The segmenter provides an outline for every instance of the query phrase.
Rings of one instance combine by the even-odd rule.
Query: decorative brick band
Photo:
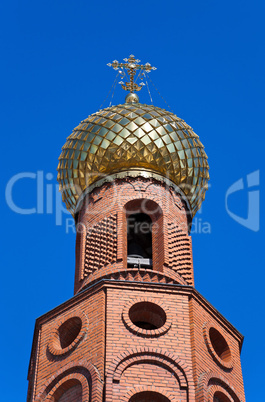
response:
[[[45,402],[54,402],[54,401],[59,399],[63,394],[66,391],[75,385],[81,385],[82,391],[82,402],[89,402],[90,398],[90,390],[89,385],[85,376],[81,374],[76,373],[72,373],[68,375],[67,375],[58,381],[44,398],[37,398],[36,401],[37,402],[45,400]]]
[[[100,278],[112,279],[121,280],[143,282],[149,282],[171,284],[179,284],[186,285],[186,281],[182,277],[172,270],[168,268],[164,268],[164,273],[160,272],[149,269],[140,268],[123,268],[122,265],[115,264],[115,265],[104,267],[94,273],[86,278],[82,286],[79,291],[81,291],[95,282]]]
[[[188,384],[193,382],[192,373],[185,363],[172,353],[165,349],[141,347],[134,349],[130,349],[116,357],[110,365],[106,380],[106,399],[109,402],[113,402],[113,382],[118,383],[124,371],[129,367],[135,364],[139,364],[141,362],[148,362],[159,365],[170,371],[176,378],[181,388],[186,390],[188,393]]]
[[[170,329],[172,322],[172,314],[170,310],[159,300],[153,298],[143,297],[142,298],[138,298],[128,302],[125,305],[122,314],[122,318],[126,328],[136,335],[146,337],[158,337],[165,334]],[[135,325],[130,319],[129,312],[132,307],[138,303],[145,303],[145,302],[154,304],[160,307],[164,312],[166,316],[166,320],[163,326],[159,328],[149,330],[141,328]]]
[[[87,188],[82,194],[78,200],[75,211],[75,213],[81,210],[85,197],[90,193],[96,188],[101,188],[104,184],[109,183],[113,184],[113,182],[130,178],[135,180],[140,178],[146,180],[147,179],[151,180],[156,183],[160,183],[171,190],[173,192],[180,196],[184,203],[190,215],[191,211],[189,202],[183,191],[174,183],[169,179],[161,175],[154,172],[143,169],[139,170],[133,169],[128,170],[130,171],[124,171],[115,173],[115,174],[104,176],[104,178],[98,180]],[[139,190],[143,191],[142,189]]]
[[[70,312],[69,314],[65,315],[63,319],[59,319],[56,321],[47,346],[50,353],[55,356],[60,356],[66,354],[75,348],[81,341],[84,337],[87,331],[88,327],[88,320],[86,316],[83,312],[78,313],[74,313]],[[81,328],[78,334],[68,346],[64,348],[60,348],[59,335],[60,328],[68,321],[71,326],[71,319],[73,320],[77,319],[81,320]],[[74,326],[74,320],[73,323]]]
[[[86,361],[87,360],[83,360],[77,365],[73,362],[66,365],[63,369],[59,370],[56,377],[52,376],[43,386],[41,390],[37,396],[34,402],[52,401],[52,398],[57,389],[65,382],[71,379],[79,381],[82,387],[82,401],[85,402],[91,401],[96,402],[102,402],[103,388],[103,383],[97,370],[91,363]]]
[[[129,357],[122,362],[121,363],[115,372],[113,379],[114,381],[119,382],[121,376],[125,369],[129,367],[134,364],[144,361],[145,362],[151,362],[155,363],[156,362],[173,372],[175,376],[178,380],[180,382],[180,386],[183,388],[187,387],[187,383],[186,379],[184,375],[180,370],[178,365],[176,365],[174,361],[165,356],[157,354],[154,355],[153,352],[143,352],[138,355]]]
[[[145,347],[144,349],[140,347],[135,349],[130,349],[116,357],[110,365],[107,376],[113,380],[119,381],[121,375],[124,370],[129,366],[133,364],[142,360],[146,361],[146,359],[158,362],[159,364],[164,363],[165,367],[166,366],[174,367],[173,372],[177,373],[178,378],[180,383],[180,386],[184,388],[188,386],[188,374],[184,371],[189,371],[189,370],[185,362],[180,359],[172,353],[165,349],[149,348]],[[190,377],[190,382],[192,379]]]
[[[213,385],[209,387],[207,394],[207,402],[210,402],[215,401],[214,397],[217,391],[220,394],[225,397],[225,401],[235,402],[235,398],[234,400],[231,395],[225,389],[219,385]],[[223,400],[222,398],[221,401]]]
[[[222,368],[227,370],[231,370],[233,367],[233,357],[231,353],[232,348],[229,346],[229,342],[226,340],[225,335],[221,329],[219,328],[217,329],[215,325],[208,323],[210,322],[205,322],[203,326],[203,334],[206,345],[209,352],[213,358],[216,363]],[[211,329],[213,329],[217,332],[221,334],[228,346],[231,358],[227,361],[226,361],[220,358],[214,349],[209,333]]]

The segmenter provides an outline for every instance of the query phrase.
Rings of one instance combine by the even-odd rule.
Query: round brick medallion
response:
[[[50,339],[48,343],[48,348],[51,354],[56,355],[61,355],[65,354],[77,346],[78,343],[82,340],[85,335],[87,328],[87,319],[84,313],[80,315],[67,315],[64,319],[57,322],[51,335]]]
[[[137,335],[145,337],[157,337],[164,334],[168,331],[171,326],[170,314],[167,308],[163,306],[160,302],[144,299],[138,299],[126,304],[123,310],[122,316],[125,326],[132,332]]]
[[[212,326],[206,323],[203,328],[203,333],[206,345],[208,350],[217,364],[219,364],[222,368],[229,369],[233,368],[233,362],[231,350],[229,346],[228,342],[219,330]]]

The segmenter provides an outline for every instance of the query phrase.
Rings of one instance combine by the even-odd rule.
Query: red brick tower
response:
[[[188,401],[245,402],[240,357],[243,336],[194,288],[191,241],[189,230],[192,219],[204,198],[209,176],[207,158],[203,146],[189,125],[173,114],[157,107],[140,104],[134,91],[139,88],[133,81],[135,70],[142,70],[143,74],[151,70],[151,65],[141,66],[132,56],[124,63],[113,62],[112,66],[128,70],[132,79],[124,87],[130,90],[126,103],[99,111],[80,123],[68,138],[59,161],[58,176],[64,201],[75,217],[77,230],[76,247],[75,293],[73,297],[37,320],[30,363],[28,401],[79,402],[101,402]]]

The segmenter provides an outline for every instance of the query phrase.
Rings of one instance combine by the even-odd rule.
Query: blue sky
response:
[[[60,198],[56,196],[56,170],[58,157],[66,138],[77,124],[100,107],[113,83],[115,72],[105,65],[115,59],[120,61],[131,54],[157,67],[151,79],[175,113],[193,127],[203,143],[209,159],[211,181],[202,210],[196,217],[193,235],[195,286],[245,337],[242,353],[242,366],[247,402],[264,399],[262,387],[264,366],[264,242],[263,208],[264,202],[263,166],[264,156],[264,29],[265,3],[261,1],[173,1],[71,1],[39,1],[25,0],[4,2],[0,4],[1,88],[2,162],[3,169],[1,181],[2,229],[1,253],[2,357],[2,398],[8,402],[25,400],[27,388],[26,379],[35,319],[72,296],[73,292],[75,235],[69,225],[70,216],[59,212],[61,208]],[[154,103],[163,108],[167,107],[154,88],[150,87]],[[112,103],[123,103],[124,93],[117,87]],[[149,103],[148,94],[145,88],[139,100]],[[18,208],[34,210],[27,214],[14,211]],[[237,191],[228,194],[228,190],[235,182]],[[23,173],[22,179],[15,181],[14,176]],[[43,196],[37,198],[37,184]],[[205,224],[210,228],[210,233],[204,233]],[[45,199],[52,193],[52,204]],[[248,175],[256,171],[253,181]],[[109,99],[103,106],[109,106]]]

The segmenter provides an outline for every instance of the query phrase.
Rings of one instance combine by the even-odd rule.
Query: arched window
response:
[[[144,199],[134,199],[128,202],[124,206],[124,218],[123,223],[124,233],[127,229],[127,247],[123,247],[123,254],[124,262],[127,263],[127,267],[132,268],[133,267],[148,269],[153,269],[157,271],[163,271],[164,257],[164,232],[163,215],[161,207],[154,200]],[[124,240],[126,241],[126,236]]]
[[[140,266],[147,266],[152,267],[152,222],[151,217],[144,213],[135,213],[127,217],[127,253],[128,257],[127,261],[129,267]]]
[[[134,395],[130,398],[129,402],[169,402],[169,399],[161,394],[156,392],[148,391],[143,391],[145,392],[141,392]]]

